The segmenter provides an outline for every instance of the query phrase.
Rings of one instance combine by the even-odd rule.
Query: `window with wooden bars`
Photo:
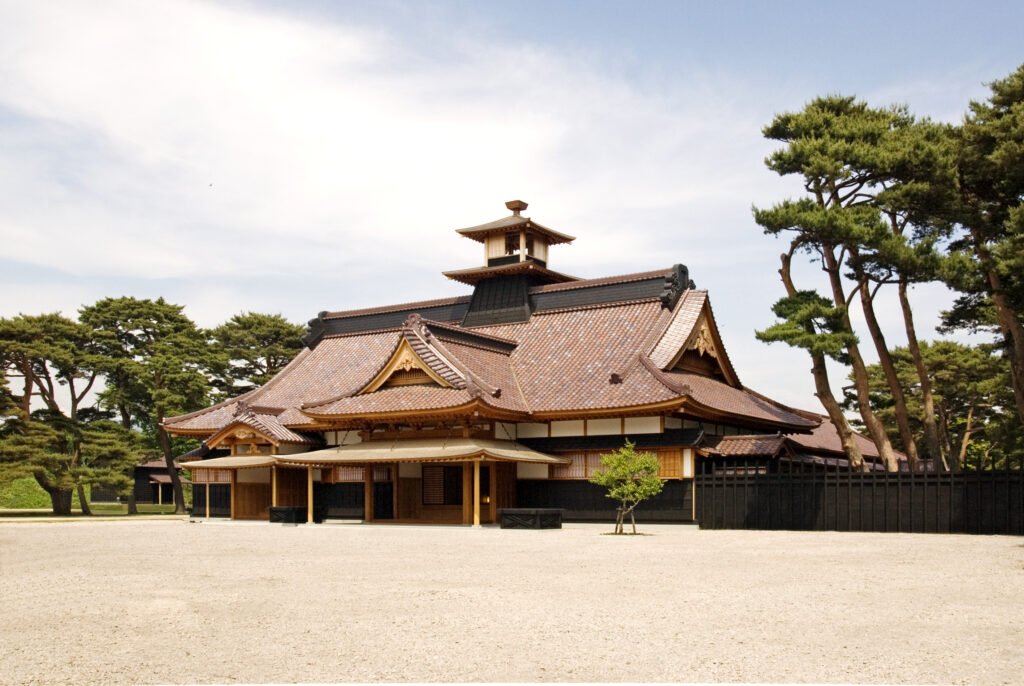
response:
[[[570,463],[563,465],[551,465],[549,472],[549,479],[590,479],[597,470],[602,468],[601,460],[609,451],[578,451],[569,453],[562,453],[558,456],[571,459]],[[683,474],[682,451],[677,448],[644,449],[642,452],[651,452],[657,455],[659,459],[659,468],[658,475],[662,478],[681,478]]]
[[[422,504],[427,505],[460,505],[462,501],[462,466],[424,465],[421,472],[422,486]]]
[[[333,469],[333,479],[335,483],[350,482],[360,482],[364,480],[364,471],[362,467],[346,466],[335,466]]]

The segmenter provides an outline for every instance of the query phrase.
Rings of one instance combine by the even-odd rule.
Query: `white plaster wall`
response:
[[[495,440],[517,440],[517,425],[513,423],[496,422],[495,427]]]
[[[601,435],[619,435],[622,431],[622,422],[621,418],[607,418],[603,419],[596,419],[586,420],[586,432],[588,436]]]
[[[546,464],[526,463],[517,463],[517,478],[522,479],[548,479],[548,467]]]
[[[265,468],[243,469],[237,470],[236,481],[242,483],[270,483],[270,467]]]
[[[585,425],[584,420],[570,420],[566,421],[555,421],[551,423],[551,437],[562,436],[583,436],[585,433]]]
[[[625,430],[627,434],[648,433],[661,433],[661,418],[657,416],[653,417],[627,417],[625,420]]]
[[[693,450],[689,448],[683,449],[683,465],[682,474],[683,478],[692,478],[694,475],[694,461]]]
[[[519,423],[517,426],[517,434],[518,438],[539,438],[548,436],[548,425],[543,423]]]
[[[399,477],[402,478],[422,478],[422,463],[399,463],[398,467]]]

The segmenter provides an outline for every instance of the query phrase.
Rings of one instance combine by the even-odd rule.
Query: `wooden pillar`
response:
[[[526,235],[525,231],[520,231],[520,262],[525,262],[527,258],[526,241]]]
[[[472,467],[470,462],[463,462],[463,487],[462,492],[463,514],[462,524],[472,524],[472,503],[471,499],[473,478],[472,477]]]
[[[278,489],[277,470],[276,465],[271,465],[272,487],[272,507],[278,507]]]
[[[369,464],[364,467],[364,522],[373,522],[374,503],[373,464]]]
[[[231,472],[230,495],[230,518],[235,519],[236,501],[237,469],[233,469]]]
[[[399,517],[399,463],[393,463],[392,480],[393,519],[397,520]]]
[[[208,519],[210,518],[210,484],[211,484],[208,473],[205,478],[207,479],[204,487],[205,499],[205,518]]]
[[[313,509],[314,499],[313,495],[314,491],[313,486],[313,467],[308,465],[307,470],[307,523],[313,523]]]
[[[158,505],[162,505],[162,484],[158,483],[157,482],[158,500]]]
[[[492,523],[497,521],[497,498],[498,480],[497,475],[499,463],[495,462],[490,464],[489,475],[489,519]]]
[[[474,460],[473,465],[473,526],[480,526],[480,460]]]

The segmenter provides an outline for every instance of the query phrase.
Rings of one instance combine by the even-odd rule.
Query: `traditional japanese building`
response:
[[[571,518],[612,517],[613,503],[588,480],[604,453],[620,448],[627,439],[658,455],[666,488],[641,513],[648,518],[683,522],[693,517],[692,481],[698,461],[738,450],[774,461],[808,459],[816,439],[826,454],[839,443],[822,436],[821,415],[791,409],[743,386],[718,333],[707,292],[696,288],[683,264],[647,272],[583,280],[553,270],[549,265],[550,248],[575,240],[522,215],[526,202],[507,202],[511,216],[457,232],[484,245],[484,264],[443,274],[472,288],[465,296],[348,311],[322,312],[310,322],[302,352],[272,380],[258,389],[203,410],[165,421],[172,434],[201,438],[208,449],[229,449],[229,456],[187,463],[193,474],[195,515],[225,515],[241,519],[267,519],[270,507],[306,506],[308,516],[362,517],[368,521],[476,523],[496,521],[498,509],[509,507],[559,507]],[[801,448],[798,435],[812,440]]]

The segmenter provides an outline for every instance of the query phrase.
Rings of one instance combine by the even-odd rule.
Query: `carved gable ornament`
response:
[[[689,341],[685,349],[686,351],[695,350],[701,355],[707,355],[717,360],[718,358],[718,352],[706,320],[702,316],[699,328]]]
[[[405,338],[403,338],[389,360],[373,379],[358,394],[370,393],[389,385],[402,385],[408,383],[433,383],[446,388],[454,387],[434,371],[416,353]]]

